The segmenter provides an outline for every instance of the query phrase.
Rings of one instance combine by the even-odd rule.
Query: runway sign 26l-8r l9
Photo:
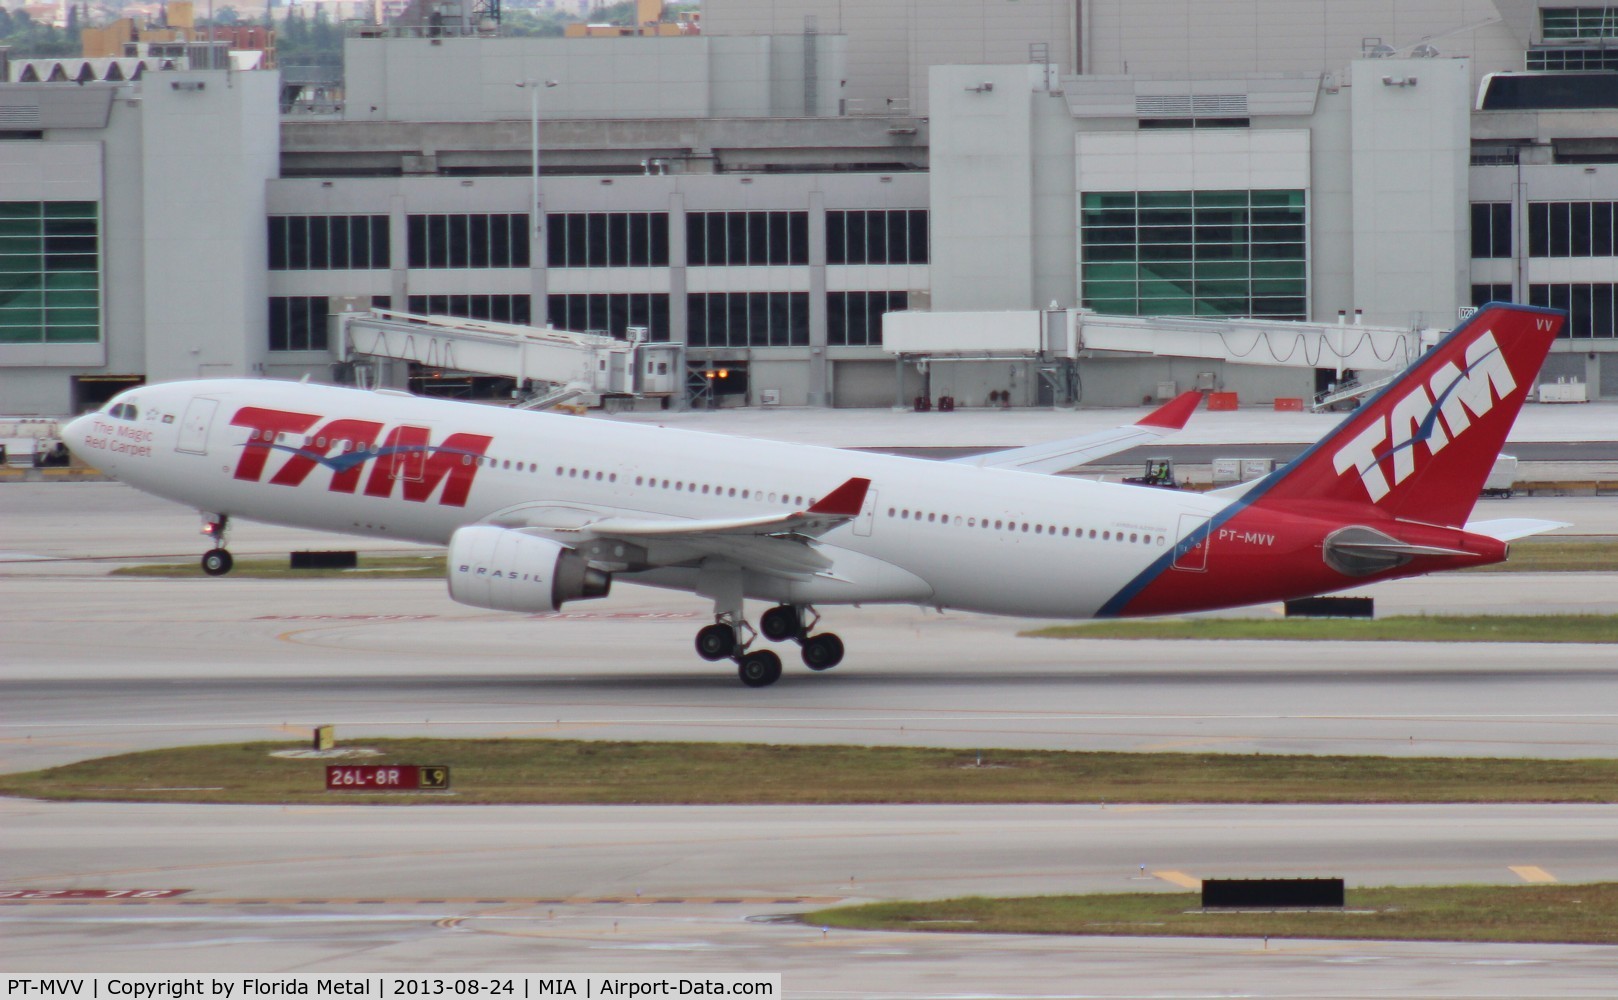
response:
[[[375,792],[382,791],[447,790],[450,786],[450,769],[442,765],[401,765],[370,764],[366,765],[327,765],[326,770],[326,789],[333,791]]]

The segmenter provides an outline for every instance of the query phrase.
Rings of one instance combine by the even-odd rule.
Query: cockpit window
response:
[[[109,416],[119,419],[124,419],[132,421],[138,419],[138,413],[137,409],[133,404],[127,403],[120,403],[114,405],[109,411]]]

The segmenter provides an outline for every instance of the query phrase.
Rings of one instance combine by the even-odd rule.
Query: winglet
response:
[[[854,517],[859,515],[864,503],[865,497],[871,482],[868,478],[855,477],[848,480],[808,508],[808,513],[844,517]]]
[[[1202,393],[1197,390],[1190,390],[1159,407],[1138,421],[1138,425],[1178,430],[1183,428],[1202,400]]]

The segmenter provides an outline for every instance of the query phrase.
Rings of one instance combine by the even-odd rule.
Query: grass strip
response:
[[[1471,568],[1461,572],[1511,573],[1516,572],[1618,572],[1618,540],[1605,537],[1570,539],[1563,537],[1524,538],[1511,543],[1510,557],[1506,562]]]
[[[823,910],[803,915],[810,925],[868,930],[1121,936],[1230,937],[1618,944],[1618,882],[1575,885],[1543,885],[1350,888],[1344,911],[1203,912],[1197,893],[1144,893],[1008,898],[963,898],[924,902],[889,902]]]
[[[41,771],[0,776],[0,794],[41,798],[122,801],[273,803],[728,804],[1029,803],[1405,803],[1560,802],[1603,803],[1618,801],[1618,760],[1575,760],[1088,752],[606,741],[376,739],[344,743],[383,750],[382,756],[337,761],[272,757],[270,752],[298,745],[266,742],[163,749],[96,759]],[[388,763],[450,766],[452,793],[326,793],[322,779],[326,763]]]
[[[237,559],[229,576],[236,578],[267,579],[356,578],[377,579],[442,579],[446,574],[446,564],[444,555],[400,556],[367,555],[362,553],[357,556],[357,567],[353,569],[291,569],[289,558],[253,559]],[[181,563],[144,564],[119,567],[109,573],[114,576],[177,578],[205,577],[197,560]]]
[[[1167,639],[1210,640],[1214,639],[1530,643],[1618,643],[1618,615],[1479,615],[1475,616],[1395,616],[1378,619],[1175,618],[1139,620],[1107,620],[1049,627],[1019,633],[1030,637],[1068,639]]]

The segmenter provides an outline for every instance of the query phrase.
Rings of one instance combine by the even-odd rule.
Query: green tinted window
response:
[[[1306,319],[1307,308],[1306,192],[1299,190],[1262,190],[1258,191],[1114,192],[1081,194],[1081,233],[1083,304],[1100,312],[1128,315],[1250,316],[1283,319]]]
[[[91,343],[100,340],[100,273],[99,206],[93,202],[0,202],[0,343]]]

